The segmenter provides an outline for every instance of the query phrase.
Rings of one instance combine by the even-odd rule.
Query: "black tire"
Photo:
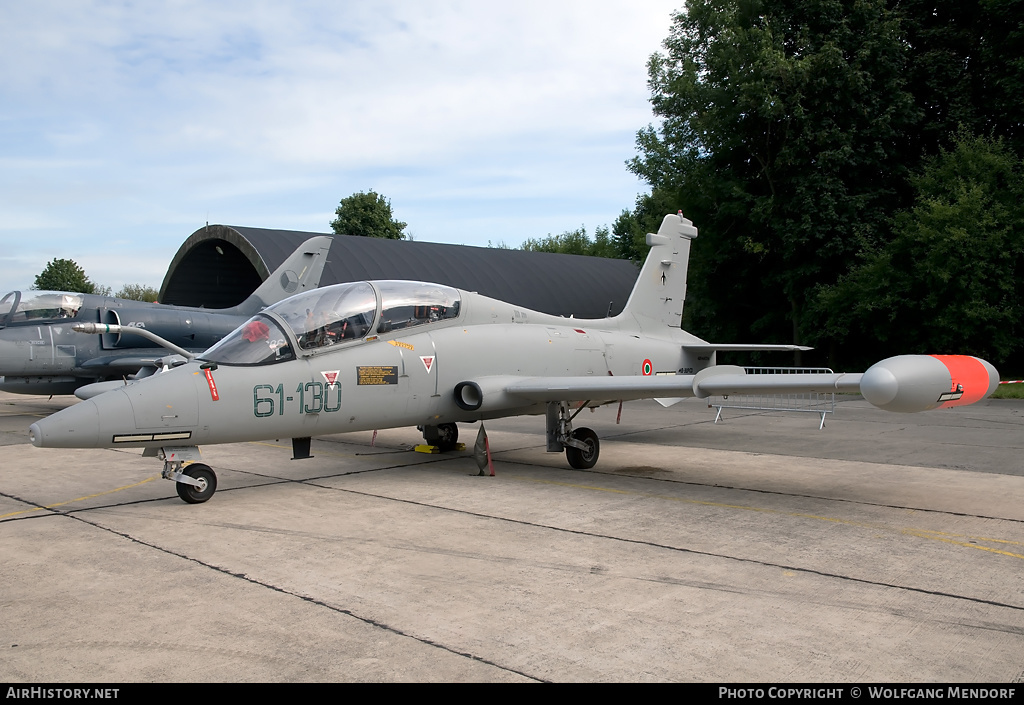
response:
[[[458,427],[455,423],[444,423],[437,426],[438,439],[436,444],[442,452],[448,452],[456,449],[459,434]]]
[[[205,485],[201,488],[180,482],[176,483],[177,493],[182,500],[190,504],[198,504],[208,501],[216,491],[217,479],[213,470],[205,464],[192,464],[183,469],[183,474],[193,478]]]
[[[594,431],[588,428],[580,428],[575,430],[570,434],[573,439],[580,441],[587,445],[587,450],[582,450],[569,446],[565,446],[566,457],[569,464],[572,468],[581,470],[593,468],[597,463],[600,449],[598,436]]]

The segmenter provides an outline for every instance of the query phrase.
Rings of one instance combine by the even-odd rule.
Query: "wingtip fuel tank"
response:
[[[875,406],[888,411],[909,413],[972,404],[992,394],[999,384],[998,371],[987,361],[972,356],[950,355],[902,355],[883,360],[870,367],[862,376],[860,390],[865,399]]]

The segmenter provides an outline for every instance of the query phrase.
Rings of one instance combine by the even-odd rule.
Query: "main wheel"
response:
[[[570,446],[565,446],[566,458],[571,467],[575,469],[590,469],[596,465],[599,455],[599,442],[597,434],[589,428],[578,428],[571,433],[572,438],[586,444],[587,448],[583,450]]]
[[[208,466],[204,464],[192,464],[183,469],[183,474],[195,479],[200,483],[199,487],[180,482],[176,482],[176,488],[180,498],[191,505],[205,502],[211,498],[216,490],[217,480],[214,471]]]
[[[455,450],[457,443],[459,434],[457,425],[454,423],[444,423],[437,426],[438,436],[437,445],[442,452],[446,452]]]

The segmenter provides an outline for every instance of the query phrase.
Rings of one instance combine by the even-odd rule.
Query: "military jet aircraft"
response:
[[[207,501],[217,488],[215,472],[199,461],[198,445],[292,437],[294,458],[308,457],[313,435],[406,426],[420,427],[426,440],[444,450],[455,447],[459,424],[522,414],[546,415],[547,451],[565,452],[569,465],[579,469],[594,467],[599,455],[599,437],[589,428],[573,428],[573,419],[583,409],[630,399],[704,397],[714,394],[858,391],[871,403],[886,410],[907,412],[972,403],[990,394],[999,382],[996,370],[985,361],[965,356],[899,356],[878,363],[862,374],[747,375],[742,367],[715,364],[717,350],[792,350],[788,345],[710,344],[680,329],[690,245],[698,230],[680,213],[665,218],[657,234],[647,235],[651,250],[623,312],[612,318],[592,320],[558,318],[439,284],[402,281],[350,282],[299,294],[267,308],[192,361],[165,365],[167,371],[104,393],[30,425],[30,440],[38,447],[141,447],[164,460],[164,477],[176,481],[180,497],[191,504]]]
[[[170,343],[173,352],[203,351],[217,342],[258,311],[289,296],[318,286],[332,238],[324,236],[308,239],[259,287],[242,303],[228,309],[209,309],[163,305],[88,294],[45,291],[12,291],[0,300],[0,391],[27,394],[71,394],[83,386],[104,380],[118,379],[154,365],[155,360],[169,352],[159,348]],[[103,323],[118,327],[101,336],[84,336],[72,331],[72,325],[84,322]]]

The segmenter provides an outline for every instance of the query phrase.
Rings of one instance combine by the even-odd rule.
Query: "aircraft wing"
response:
[[[602,400],[629,400],[660,397],[686,397],[754,393],[779,394],[793,394],[819,392],[859,391],[861,374],[746,374],[742,368],[731,366],[719,366],[706,370],[717,374],[598,377],[530,378],[510,383],[504,388],[508,394],[526,398],[533,401]]]
[[[588,376],[555,378],[545,377],[523,378],[510,383],[504,388],[508,394],[535,402],[581,400],[630,400],[668,396],[694,396],[692,389],[693,375],[663,375],[659,376]]]
[[[530,377],[496,376],[461,382],[454,389],[455,402],[465,410],[487,412],[524,406],[537,403],[563,401],[588,401],[595,404],[640,399],[670,399],[746,393],[789,394],[820,392],[859,392],[862,374],[746,374],[742,366],[720,365],[703,370],[695,375]]]
[[[847,392],[859,393],[874,406],[894,412],[913,412],[975,403],[994,392],[999,382],[998,372],[986,361],[969,356],[923,355],[904,355],[887,359],[875,364],[864,373],[841,373],[807,374],[801,373],[749,374],[741,367],[726,364],[709,367],[693,375],[546,377],[490,377],[458,383],[454,389],[456,403],[464,410],[498,411],[543,402],[568,401],[587,401],[597,403],[648,398],[663,399],[751,394],[793,394]]]
[[[790,344],[725,344],[703,343],[688,343],[681,346],[688,351],[698,353],[702,353],[737,351],[751,352],[758,351],[792,352],[795,351],[811,351],[813,348],[806,346]]]

